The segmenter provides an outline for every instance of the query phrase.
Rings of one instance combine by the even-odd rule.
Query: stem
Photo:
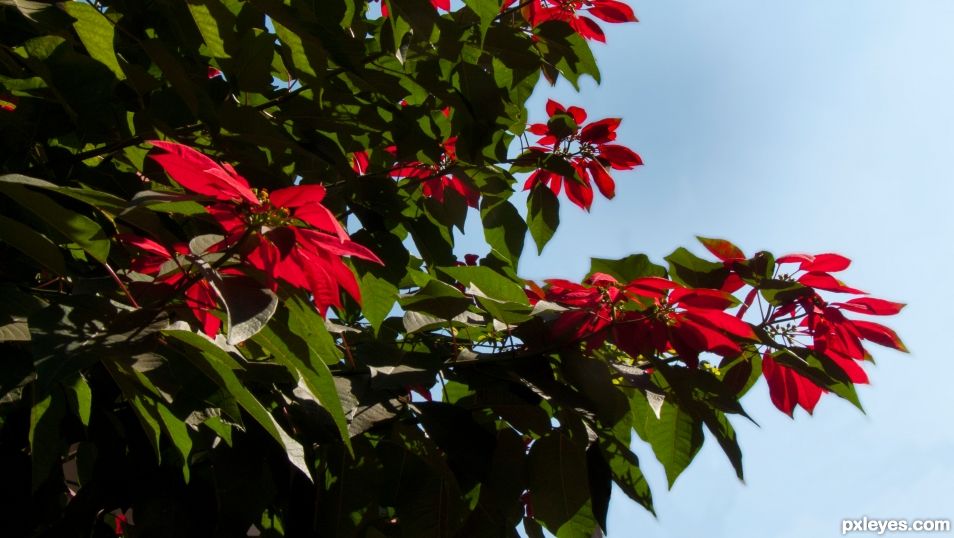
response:
[[[106,269],[112,278],[117,284],[126,296],[130,302],[132,306],[136,308],[140,308],[140,306],[132,295],[129,290],[109,264],[104,262],[103,265]]]

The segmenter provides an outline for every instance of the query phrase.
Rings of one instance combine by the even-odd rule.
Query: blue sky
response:
[[[617,173],[617,198],[596,201],[589,215],[564,201],[561,228],[541,257],[528,247],[521,265],[521,276],[580,278],[588,269],[589,257],[619,257],[644,251],[658,261],[678,245],[696,249],[694,235],[729,238],[748,252],[839,252],[855,260],[842,279],[877,296],[910,303],[903,315],[890,320],[912,350],[911,356],[877,348],[870,386],[859,390],[867,415],[833,396],[823,397],[812,418],[799,410],[794,421],[773,409],[763,382],[742,402],[761,427],[737,419],[747,481],[741,484],[715,443],[709,440],[697,459],[668,492],[661,466],[639,440],[633,445],[654,490],[658,521],[617,492],[610,509],[609,536],[657,537],[838,537],[843,518],[954,518],[954,358],[948,350],[954,221],[951,161],[954,150],[954,3],[947,0],[731,1],[631,0],[641,23],[606,27],[609,45],[594,47],[603,73],[603,85],[586,84],[578,96],[570,87],[540,87],[531,102],[531,119],[543,119],[546,97],[586,107],[592,119],[621,115],[620,141],[640,152],[647,164],[634,172]]]

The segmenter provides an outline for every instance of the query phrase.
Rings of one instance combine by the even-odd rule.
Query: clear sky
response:
[[[859,390],[867,415],[831,395],[823,397],[812,418],[799,409],[793,421],[773,408],[764,381],[742,401],[760,427],[735,419],[743,451],[746,483],[740,483],[715,442],[709,440],[695,461],[668,492],[661,466],[639,440],[633,445],[654,490],[658,521],[616,491],[608,523],[610,537],[839,537],[844,518],[954,518],[954,357],[949,349],[954,258],[954,186],[954,3],[950,0],[725,0],[702,2],[679,0],[629,0],[641,23],[607,26],[608,46],[594,46],[603,74],[603,85],[586,84],[578,96],[570,87],[540,87],[531,102],[531,121],[545,118],[543,107],[546,97],[586,107],[590,118],[623,117],[619,140],[639,152],[647,163],[634,172],[616,173],[618,195],[612,202],[598,198],[589,215],[564,201],[561,228],[541,257],[527,247],[520,271],[526,278],[564,277],[578,279],[588,270],[589,257],[619,257],[642,251],[659,261],[675,247],[686,246],[701,254],[694,235],[729,238],[749,253],[763,249],[777,253],[837,251],[855,260],[842,279],[879,297],[910,303],[901,316],[888,320],[912,350],[911,356],[876,348],[877,366],[867,368],[872,384]]]

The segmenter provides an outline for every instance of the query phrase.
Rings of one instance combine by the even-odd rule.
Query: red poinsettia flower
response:
[[[170,292],[187,282],[191,282],[184,291],[185,304],[199,323],[204,333],[210,337],[214,337],[221,327],[221,320],[212,313],[218,306],[215,293],[208,281],[203,278],[197,278],[183,267],[175,268],[176,254],[189,254],[188,245],[175,244],[172,251],[150,239],[129,234],[118,234],[117,239],[121,242],[136,248],[140,252],[131,260],[131,270],[154,277],[154,284],[168,286]]]
[[[872,297],[858,297],[842,302],[828,302],[814,290],[842,293],[864,294],[859,290],[849,287],[828,273],[845,270],[851,264],[849,259],[837,254],[826,253],[817,255],[797,254],[785,256],[778,259],[779,264],[799,263],[798,271],[805,271],[796,281],[811,289],[810,294],[797,297],[779,307],[771,314],[769,330],[775,325],[787,324],[781,332],[775,331],[786,345],[801,345],[823,360],[829,361],[842,371],[850,382],[857,384],[868,383],[868,378],[861,366],[868,354],[864,346],[865,340],[903,351],[907,350],[895,332],[880,324],[865,320],[852,319],[846,316],[845,312],[883,316],[898,314],[905,305]],[[811,412],[822,388],[806,388],[811,382],[792,370],[773,362],[763,368],[763,374],[768,382],[773,401],[778,408],[790,415],[796,403]]]
[[[742,350],[740,342],[757,340],[751,325],[724,311],[737,303],[728,293],[719,290],[686,288],[668,280],[656,277],[645,277],[633,281],[625,286],[626,293],[639,300],[649,300],[653,303],[646,309],[623,312],[614,328],[614,340],[621,349],[634,356],[660,354],[674,350],[683,362],[691,366],[697,366],[699,353],[709,352],[728,357],[737,356]]]
[[[643,164],[641,157],[625,146],[611,143],[617,136],[616,131],[621,121],[619,118],[608,118],[584,125],[588,114],[581,108],[573,106],[567,108],[552,99],[547,102],[546,109],[551,120],[558,115],[568,116],[577,127],[570,132],[553,131],[550,124],[539,123],[529,125],[528,132],[540,136],[536,146],[531,147],[525,155],[534,158],[541,158],[549,154],[560,156],[570,163],[579,179],[548,170],[538,169],[531,174],[524,185],[524,190],[528,190],[539,184],[547,186],[558,195],[563,186],[571,202],[586,210],[590,208],[593,198],[593,182],[605,197],[610,199],[615,196],[615,183],[606,169],[629,170]]]
[[[444,151],[439,162],[431,164],[414,161],[401,164],[392,170],[390,175],[395,178],[401,178],[415,180],[421,183],[423,195],[444,203],[446,190],[452,190],[464,198],[468,206],[476,208],[478,205],[480,193],[465,180],[453,172],[453,167],[456,161],[456,137],[451,137],[442,144]]]
[[[624,3],[616,0],[535,0],[529,5],[528,14],[529,21],[534,27],[550,20],[559,20],[568,23],[581,37],[602,42],[606,41],[604,32],[594,20],[586,16],[587,14],[610,23],[639,22],[631,7]]]
[[[626,284],[621,284],[610,275],[595,273],[582,284],[561,280],[548,280],[546,289],[534,293],[538,297],[569,308],[554,322],[553,333],[563,338],[584,341],[591,347],[598,346],[611,336],[614,343],[632,356],[652,356],[674,352],[691,367],[697,364],[699,354],[706,351],[725,356],[735,356],[741,352],[740,341],[751,341],[756,339],[752,326],[723,311],[735,304],[729,294],[716,290],[686,288],[664,278],[650,277],[636,279]]]
[[[352,241],[335,217],[322,203],[326,191],[321,185],[299,185],[268,192],[263,189],[251,189],[247,181],[227,164],[220,165],[192,148],[176,143],[153,141],[152,144],[164,152],[152,156],[174,180],[186,189],[215,200],[206,208],[226,232],[223,248],[229,248],[241,240],[240,250],[247,262],[267,276],[273,282],[280,280],[311,293],[316,306],[322,314],[331,306],[341,307],[339,287],[360,301],[360,294],[354,275],[340,258],[348,256],[382,263],[370,250]]]

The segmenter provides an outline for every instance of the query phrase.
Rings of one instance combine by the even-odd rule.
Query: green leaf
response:
[[[262,404],[243,384],[235,372],[243,369],[237,361],[213,343],[200,335],[188,331],[176,330],[163,330],[163,334],[187,344],[192,350],[198,351],[199,355],[188,352],[184,354],[198,369],[228,392],[245,411],[257,422],[283,447],[290,463],[301,471],[311,480],[312,475],[305,457],[304,447],[297,441],[286,433]]]
[[[120,80],[124,80],[126,76],[118,61],[113,42],[115,33],[114,24],[92,6],[81,2],[66,2],[61,5],[69,15],[76,19],[73,26],[79,36],[82,43],[91,57],[107,66],[116,76]]]
[[[541,254],[545,246],[550,240],[559,226],[559,201],[551,189],[543,185],[538,185],[532,189],[531,193],[527,200],[528,209],[527,224],[538,250],[538,254]]]
[[[92,393],[88,384],[82,375],[77,375],[75,379],[70,383],[64,383],[68,400],[73,411],[80,420],[84,426],[88,426],[91,412],[91,407]]]
[[[523,248],[527,227],[525,222],[513,205],[508,201],[488,196],[484,196],[481,201],[481,217],[483,222],[485,239],[501,260],[516,270]]]
[[[225,42],[220,25],[225,22],[221,16],[222,12],[228,13],[220,5],[216,6],[213,0],[189,0],[187,4],[190,11],[211,57],[216,58],[231,58],[225,49]]]
[[[342,359],[342,354],[336,345],[334,339],[325,326],[324,319],[318,315],[313,305],[298,297],[294,297],[285,301],[285,305],[289,312],[288,328],[296,335],[305,341],[310,348],[309,357],[317,357],[327,365],[337,365]]]
[[[521,304],[528,304],[528,300],[522,286],[488,267],[480,266],[456,266],[452,267],[440,267],[440,271],[450,276],[465,286],[476,286],[488,297],[496,300]]]
[[[626,444],[611,436],[600,436],[599,444],[602,455],[609,467],[614,481],[629,497],[655,515],[650,487],[639,466],[639,461]]]
[[[393,309],[398,297],[398,287],[384,278],[379,277],[369,271],[362,275],[359,283],[361,292],[361,306],[363,314],[376,333],[382,322],[386,319]]]
[[[707,288],[716,289],[720,288],[729,274],[729,270],[721,263],[713,262],[700,258],[684,248],[681,247],[665,258],[669,263],[669,275],[677,283],[696,288]]]
[[[468,298],[455,287],[439,280],[432,279],[413,294],[402,296],[400,303],[405,310],[411,310],[431,314],[442,319],[451,319],[465,311],[472,303],[472,299]]]
[[[278,298],[275,293],[268,289],[260,287],[254,280],[242,277],[228,277],[214,283],[214,287],[220,295],[223,301],[227,315],[227,322],[226,326],[227,342],[231,345],[236,345],[253,336],[265,326],[274,314],[278,305]]]
[[[854,384],[845,372],[831,360],[819,357],[807,349],[788,349],[775,352],[771,355],[778,363],[790,368],[802,376],[807,378],[820,387],[850,402],[863,412],[865,412],[858,397]]]
[[[722,412],[711,408],[706,408],[702,418],[706,426],[716,439],[723,451],[726,455],[733,467],[739,480],[744,482],[744,478],[741,449],[738,444],[737,437],[734,429],[729,421],[727,416]]]
[[[345,444],[350,448],[350,438],[346,419],[332,374],[315,349],[288,329],[288,321],[284,311],[252,338],[254,341],[271,354],[274,359],[289,369],[296,378],[302,379],[310,392],[318,399],[320,404],[328,411],[334,421]]]
[[[273,22],[276,33],[283,49],[287,50],[287,58],[290,59],[289,66],[297,77],[309,83],[316,83],[319,79],[319,73],[316,69],[321,69],[327,62],[326,55],[318,43],[313,41],[313,37],[307,35],[303,37],[277,22]]]
[[[556,532],[575,517],[586,505],[589,498],[588,477],[586,469],[586,457],[584,448],[560,431],[555,431],[537,440],[530,449],[528,466],[530,491],[534,512],[534,517],[540,521],[552,532]]]
[[[501,0],[464,0],[464,4],[472,10],[480,18],[480,32],[481,38],[486,35],[487,31],[497,16],[500,15],[501,7]]]
[[[96,260],[105,263],[109,252],[110,243],[103,230],[96,222],[89,218],[69,210],[58,204],[49,197],[18,185],[4,182],[0,182],[0,192],[8,196],[68,239],[74,242]]]
[[[639,437],[650,444],[657,459],[664,466],[670,489],[681,473],[689,464],[698,452],[704,440],[701,422],[696,420],[688,413],[675,405],[667,398],[662,403],[658,419],[642,391],[634,390],[630,400],[634,419],[633,426]]]
[[[64,259],[58,246],[51,241],[45,236],[18,221],[0,215],[0,240],[15,248],[55,274],[64,275],[68,274]]]
[[[627,283],[638,278],[647,277],[666,277],[665,267],[652,263],[646,254],[634,254],[618,260],[596,258],[591,258],[591,266],[588,274],[599,273],[608,274],[623,283]]]
[[[62,391],[56,390],[47,394],[40,400],[35,402],[31,409],[28,438],[31,450],[33,491],[37,490],[47,478],[54,465],[58,464],[63,445],[63,439],[60,429],[61,420],[65,416],[66,408]]]

